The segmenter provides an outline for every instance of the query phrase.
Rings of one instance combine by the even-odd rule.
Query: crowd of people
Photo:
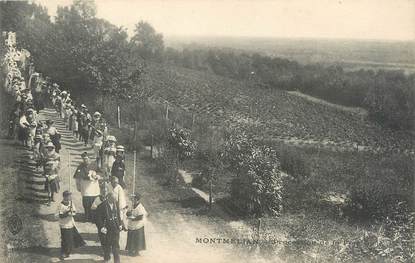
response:
[[[73,176],[76,183],[76,189],[81,194],[85,221],[96,225],[99,239],[103,248],[105,261],[109,261],[112,253],[115,262],[120,262],[119,252],[120,248],[119,241],[121,231],[128,231],[126,249],[131,256],[137,256],[141,250],[145,250],[144,226],[147,213],[140,201],[140,194],[133,194],[130,206],[127,199],[125,177],[126,169],[125,162],[125,147],[117,144],[116,137],[109,134],[107,125],[101,113],[97,111],[91,115],[86,105],[78,105],[71,97],[69,92],[61,89],[57,83],[53,83],[50,78],[45,78],[39,73],[34,72],[33,64],[22,63],[21,52],[17,50],[14,32],[8,32],[6,42],[7,52],[3,62],[3,70],[6,76],[5,88],[15,99],[15,104],[9,115],[9,137],[17,139],[29,152],[30,159],[35,163],[37,171],[42,173],[45,179],[45,190],[48,194],[48,206],[55,202],[55,194],[59,193],[61,180],[60,167],[61,134],[52,119],[41,121],[38,114],[47,106],[55,109],[58,114],[57,118],[61,118],[68,130],[72,131],[74,138],[80,141],[87,147],[91,146],[93,150],[93,157],[85,151],[81,155],[82,161],[78,166]],[[75,222],[76,209],[72,199],[72,192],[66,189],[63,193],[63,200],[58,205],[56,214],[61,231],[61,259],[68,258],[73,249],[86,244],[77,230]],[[29,64],[30,69],[26,70]]]

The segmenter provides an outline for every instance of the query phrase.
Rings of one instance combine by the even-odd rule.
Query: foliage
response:
[[[173,127],[168,130],[168,134],[167,141],[169,148],[174,150],[177,154],[177,158],[181,161],[192,157],[194,153],[196,148],[196,144],[191,138],[191,133],[189,130],[181,128],[180,128]]]
[[[406,204],[401,202],[395,204],[395,211],[391,216],[387,217],[385,223],[375,231],[365,231],[359,236],[342,244],[340,243],[336,249],[336,260],[343,262],[364,262],[369,260],[375,262],[412,262],[415,257],[415,253],[414,248],[415,240],[413,235],[413,231],[415,226],[414,213],[410,211]]]
[[[302,152],[293,148],[285,147],[281,147],[283,148],[279,150],[278,155],[280,159],[281,166],[281,170],[285,172],[292,177],[293,177],[296,184],[301,184],[305,183],[305,181],[309,179],[311,172],[310,166],[307,162],[306,157]]]
[[[283,183],[280,171],[280,165],[277,156],[269,147],[257,146],[253,143],[253,140],[243,133],[233,133],[226,139],[224,156],[229,168],[237,174],[232,183],[231,195],[234,201],[238,203],[248,214],[254,214],[259,217],[264,214],[277,215],[282,211],[282,199]]]
[[[383,123],[396,129],[414,129],[415,110],[415,93],[414,74],[407,76],[402,72],[387,71],[381,70],[376,73],[372,70],[344,71],[342,66],[302,65],[290,60],[279,58],[273,58],[257,54],[249,54],[222,48],[204,48],[189,45],[182,50],[167,49],[164,55],[164,59],[168,63],[193,69],[209,71],[218,75],[235,79],[252,81],[269,88],[276,89],[295,90],[342,105],[362,107],[368,109],[373,117]]]
[[[145,59],[151,59],[160,60],[164,49],[163,35],[156,32],[152,25],[145,21],[141,21],[136,24],[135,30],[135,34],[131,39],[134,46],[134,51],[138,53],[138,55]]]
[[[38,5],[25,2],[11,2],[1,3],[2,7],[6,14],[4,19],[6,28],[17,32],[19,43],[30,51],[34,60],[36,61],[37,71],[44,72],[66,89],[70,89],[72,93],[78,96],[89,91],[98,91],[104,94],[111,94],[121,98],[126,98],[140,81],[142,69],[133,60],[129,59],[131,51],[126,31],[122,28],[117,27],[106,21],[95,17],[96,7],[93,0],[75,0],[71,6],[58,8],[55,22],[50,21],[46,9]]]
[[[406,77],[403,72],[397,71],[378,71],[374,78],[375,82],[373,86],[372,85],[367,93],[366,102],[372,116],[382,122],[397,129],[411,129],[415,128],[415,75],[411,75],[410,77]]]

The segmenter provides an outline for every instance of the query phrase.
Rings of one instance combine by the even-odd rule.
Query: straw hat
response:
[[[124,146],[120,145],[119,144],[116,148],[116,151],[122,152],[126,151],[125,150]]]

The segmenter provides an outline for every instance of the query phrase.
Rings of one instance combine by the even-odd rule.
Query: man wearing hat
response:
[[[99,197],[97,197],[93,204],[92,208],[94,209],[95,213],[96,224],[100,241],[104,251],[104,258],[105,262],[109,262],[112,252],[114,259],[114,263],[120,263],[119,251],[120,247],[119,242],[120,232],[122,229],[120,214],[117,204],[112,195],[108,193],[107,185],[104,182],[101,186],[101,193]]]
[[[120,145],[119,144],[116,148],[116,151],[115,160],[113,163],[111,170],[111,175],[118,178],[120,186],[121,185],[125,190],[126,186],[126,185],[124,181],[125,170],[124,155],[124,146]]]
[[[76,214],[76,210],[75,206],[72,201],[72,193],[67,190],[63,192],[63,199],[58,208],[56,215],[58,217],[61,235],[61,252],[60,259],[68,258],[71,253],[73,248],[77,248],[86,244],[83,239],[79,233],[76,227],[74,217]]]
[[[77,190],[81,192],[82,198],[82,203],[84,208],[86,221],[93,222],[93,217],[91,213],[91,208],[92,204],[97,196],[100,194],[99,180],[103,179],[98,174],[98,170],[96,165],[94,162],[90,162],[87,151],[81,154],[81,156],[83,161],[78,167],[75,172],[74,177],[76,181]]]

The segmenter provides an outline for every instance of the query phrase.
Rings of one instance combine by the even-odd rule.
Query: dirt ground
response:
[[[282,261],[277,257],[264,259],[259,250],[245,244],[224,244],[217,239],[248,239],[252,237],[252,227],[242,220],[234,220],[221,211],[219,207],[214,206],[212,210],[208,211],[205,203],[184,186],[167,187],[161,184],[152,161],[148,160],[147,153],[138,153],[136,185],[136,190],[143,195],[143,203],[149,213],[148,222],[145,228],[147,244],[147,250],[139,257],[129,257],[122,251],[122,262],[273,262]],[[1,209],[2,245],[4,261],[11,262],[59,262],[60,239],[59,228],[54,214],[61,197],[57,196],[58,201],[49,206],[44,203],[31,200],[26,188],[36,188],[35,192],[42,194],[41,185],[27,182],[27,174],[22,172],[22,164],[14,162],[26,154],[23,148],[10,140],[1,140],[1,167],[0,185],[2,189],[0,193]],[[60,173],[61,179],[61,191],[71,188],[75,205],[80,213],[83,213],[80,193],[76,192],[74,179],[70,182],[69,178],[80,161],[80,154],[85,150],[91,152],[90,146],[86,148],[72,137],[70,132],[65,131],[63,122],[57,119],[56,113],[51,110],[46,110],[41,113],[41,119],[55,118],[57,128],[62,132],[61,168]],[[84,247],[77,249],[66,262],[102,262],[102,251],[98,241],[96,228],[94,224],[77,221],[77,228],[88,244]],[[127,180],[128,191],[132,193],[132,154],[127,154]],[[20,219],[22,223],[21,228],[18,232],[13,234],[10,228],[14,226]],[[120,241],[122,250],[125,246],[126,232],[123,232]],[[210,240],[216,238],[214,245]],[[282,234],[278,238],[285,239]],[[200,240],[210,241],[205,243]],[[69,157],[71,162],[69,167]]]

